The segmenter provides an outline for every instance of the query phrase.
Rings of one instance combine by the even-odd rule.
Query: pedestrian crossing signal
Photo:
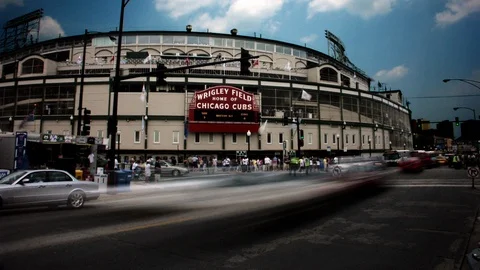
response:
[[[458,126],[459,126],[459,117],[455,117],[455,125]]]

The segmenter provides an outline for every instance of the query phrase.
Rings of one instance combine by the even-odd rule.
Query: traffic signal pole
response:
[[[120,80],[124,80],[141,77],[150,76],[156,76],[159,74],[163,74],[169,72],[179,71],[202,67],[215,65],[234,62],[259,58],[261,56],[251,56],[249,57],[239,58],[227,60],[212,62],[205,63],[201,64],[185,66],[174,68],[169,68],[145,73],[137,74],[133,74],[129,75],[121,76]]]
[[[297,157],[300,157],[301,153],[301,146],[300,141],[301,143],[300,132],[300,123],[298,115],[297,114],[296,120],[296,124],[297,140]]]

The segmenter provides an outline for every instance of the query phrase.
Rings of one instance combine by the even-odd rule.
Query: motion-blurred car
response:
[[[380,170],[385,170],[386,164],[381,157],[376,158],[350,157],[338,157],[338,162],[330,165],[329,169],[332,173],[333,176],[338,176],[346,174],[366,172],[370,172]]]
[[[424,167],[424,165],[422,161],[419,157],[403,157],[398,163],[399,166],[402,171],[409,172],[419,172],[423,171]]]
[[[161,175],[176,176],[184,175],[189,173],[189,169],[181,166],[177,166],[173,165],[170,163],[162,160],[161,162],[160,160],[161,168]]]
[[[429,169],[435,167],[436,164],[434,160],[433,161],[429,154],[428,154],[425,152],[415,151],[411,153],[410,154],[411,157],[416,157],[420,159],[422,163],[423,167]]]
[[[438,156],[437,155],[436,160],[437,165],[442,165],[440,166],[447,165],[448,163],[448,162],[446,158],[447,157],[442,156]]]
[[[48,170],[34,170],[18,171],[10,174],[0,179],[0,208],[26,207],[37,206],[53,206],[66,204],[69,208],[77,209],[82,208],[86,200],[96,200],[100,195],[98,183],[77,180],[77,179],[66,171],[46,169]]]

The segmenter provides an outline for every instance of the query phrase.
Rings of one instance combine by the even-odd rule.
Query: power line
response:
[[[480,94],[474,94],[470,95],[458,95],[440,96],[425,96],[411,97],[407,97],[407,99],[416,99],[433,98],[450,98],[467,97],[476,97],[480,96]]]

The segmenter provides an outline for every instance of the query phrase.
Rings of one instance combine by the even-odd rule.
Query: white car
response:
[[[71,208],[77,209],[82,208],[86,200],[96,200],[100,195],[98,183],[78,180],[66,171],[45,169],[46,170],[30,170],[14,172],[0,179],[0,209],[5,208],[40,206],[53,206],[65,204]]]

